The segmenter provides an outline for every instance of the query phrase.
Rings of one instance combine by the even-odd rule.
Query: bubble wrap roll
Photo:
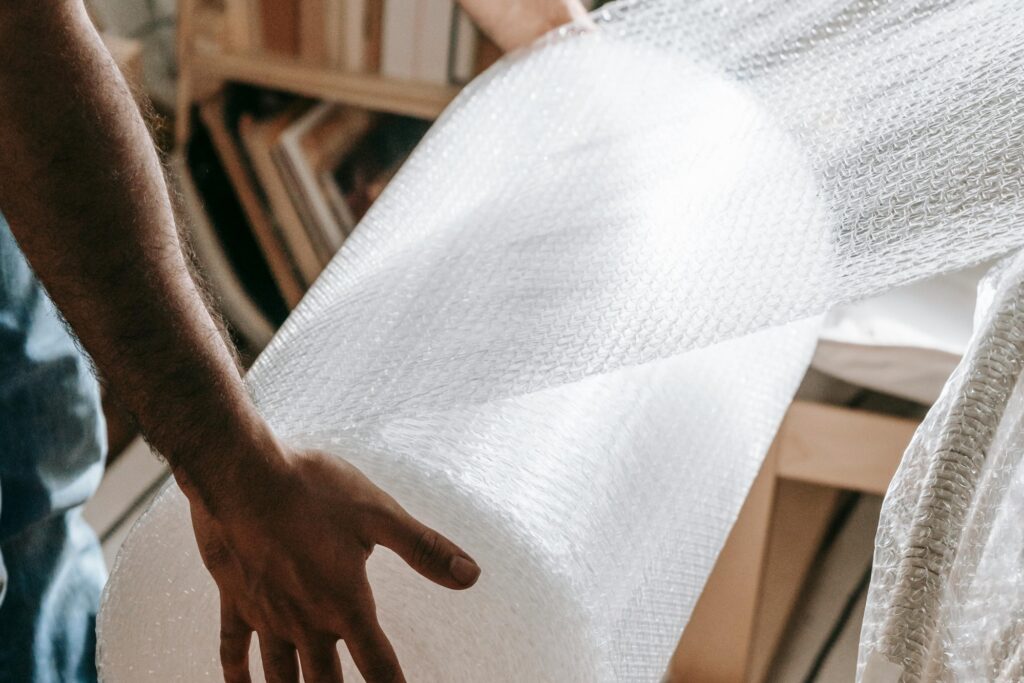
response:
[[[859,673],[865,683],[933,681],[1018,681],[1024,679],[1024,525],[1024,387],[1020,382],[1024,358],[1024,253],[997,266],[982,284],[975,333],[970,348],[910,445],[886,497],[881,516],[861,644]]]
[[[761,333],[683,357],[479,407],[397,419],[378,429],[302,442],[343,455],[392,493],[410,512],[469,548],[485,571],[475,588],[453,593],[425,581],[385,548],[374,551],[368,569],[383,627],[392,639],[409,680],[466,682],[491,681],[651,681],[659,678],[813,350],[816,326],[812,321]],[[104,681],[218,681],[218,602],[216,586],[203,570],[188,521],[187,503],[177,488],[168,488],[139,523],[120,553],[102,616],[101,667]],[[346,680],[362,680],[346,657]]]

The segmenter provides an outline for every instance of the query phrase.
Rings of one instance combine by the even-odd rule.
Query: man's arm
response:
[[[238,464],[227,457],[205,458],[208,447],[224,446],[225,439],[267,439],[259,419],[247,400],[234,359],[192,281],[181,248],[159,160],[136,107],[114,63],[87,22],[80,3],[60,0],[0,0],[0,206],[26,255],[78,337],[117,394],[133,412],[145,434],[174,467],[199,483],[210,480],[215,468],[218,479],[231,475]]]
[[[344,461],[319,453],[295,453],[279,443],[249,400],[233,357],[188,271],[157,153],[126,85],[88,19],[81,0],[0,0],[0,206],[30,263],[116,395],[131,410],[149,441],[163,454],[190,500],[201,552],[220,589],[222,605],[222,657],[228,681],[248,681],[247,652],[252,631],[257,631],[269,680],[297,681],[299,659],[307,681],[341,681],[335,641],[343,637],[368,681],[402,680],[394,653],[377,623],[364,562],[375,544],[388,545],[428,578],[454,589],[474,584],[480,570],[460,549],[404,512],[395,502]]]
[[[221,655],[226,681],[249,682],[247,655],[252,632],[257,632],[268,681],[297,681],[300,665],[307,683],[342,681],[335,642],[342,637],[368,683],[404,680],[394,653],[378,622],[364,567],[375,544],[390,547],[425,577],[450,588],[465,588],[476,582],[480,569],[462,550],[412,517],[344,460],[316,452],[295,452],[278,442],[247,396],[233,356],[188,270],[158,157],[126,85],[87,18],[81,0],[0,0],[0,206],[30,263],[116,395],[131,410],[149,441],[165,456],[189,501],[200,552],[221,594]],[[517,47],[580,12],[578,0],[517,0],[508,14],[504,0],[464,0],[467,9],[504,48]]]

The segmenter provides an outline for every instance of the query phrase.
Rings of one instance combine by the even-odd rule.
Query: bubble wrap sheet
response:
[[[862,637],[859,668],[862,680],[871,683],[894,681],[1019,681],[1024,679],[1024,448],[1024,389],[1019,382],[1024,355],[1024,258],[1023,254],[996,267],[981,287],[975,337],[967,354],[914,438],[891,485],[883,507]]]
[[[1015,2],[793,0],[788,2],[652,1],[617,4],[599,14],[597,31],[568,30],[502,62],[468,87],[443,115],[253,368],[248,378],[254,398],[279,434],[293,443],[322,447],[350,459],[414,513],[467,548],[485,569],[479,586],[460,594],[435,589],[383,550],[373,554],[370,571],[382,619],[411,681],[651,681],[659,678],[804,369],[814,344],[816,322],[804,320],[833,304],[997,255],[1023,243],[1020,140],[1024,139],[1024,16]],[[196,555],[182,494],[174,487],[165,490],[126,542],[114,570],[100,619],[102,676],[108,681],[216,680],[216,594]]]

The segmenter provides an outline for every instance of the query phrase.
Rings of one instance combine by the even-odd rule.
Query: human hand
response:
[[[587,14],[580,0],[459,0],[463,8],[480,28],[505,52],[528,44],[550,30],[567,23],[578,20],[587,21]]]
[[[364,563],[377,544],[390,548],[424,577],[453,590],[471,587],[479,577],[479,566],[453,543],[411,517],[400,505],[345,460],[317,451],[289,453],[252,482],[239,498],[219,506],[216,518],[198,496],[190,497],[194,529],[203,561],[219,586],[221,606],[221,659],[226,683],[250,683],[248,653],[252,633],[257,632],[264,670],[268,683],[297,683],[300,666],[305,683],[342,683],[342,675],[336,643],[342,639],[367,683],[393,683],[405,681],[393,648],[379,625]]]

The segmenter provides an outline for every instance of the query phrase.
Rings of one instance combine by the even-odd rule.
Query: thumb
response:
[[[379,543],[392,550],[421,575],[440,585],[453,589],[467,589],[477,581],[481,570],[471,557],[447,538],[420,522],[396,505],[398,509],[384,526]]]

